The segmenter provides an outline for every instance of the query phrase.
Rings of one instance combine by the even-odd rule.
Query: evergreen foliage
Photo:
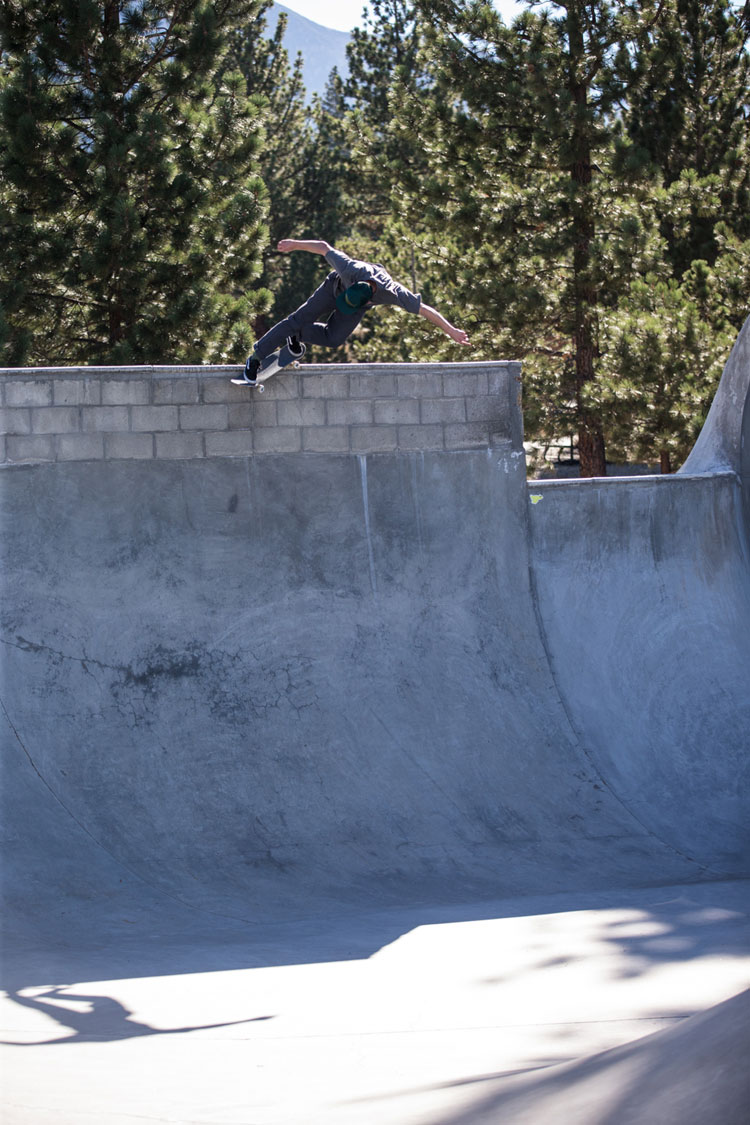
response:
[[[663,202],[663,227],[674,275],[678,280],[695,260],[704,260],[712,267],[720,251],[716,228],[718,221],[728,224],[742,241],[750,238],[750,167],[748,145],[750,73],[750,3],[739,6],[731,0],[671,0],[662,10],[658,23],[645,28],[635,50],[619,52],[617,70],[628,96],[618,126],[657,167],[667,193]]]
[[[688,453],[708,408],[725,357],[750,305],[750,3],[733,0],[575,0],[530,6],[507,28],[488,0],[372,0],[363,26],[352,35],[347,80],[333,73],[326,92],[306,107],[300,57],[289,63],[283,15],[272,37],[266,34],[267,0],[2,0],[0,68],[0,232],[5,250],[0,272],[0,347],[5,364],[235,361],[270,324],[299,305],[324,277],[316,255],[278,255],[274,246],[283,237],[324,237],[356,257],[376,261],[471,334],[475,358],[523,358],[526,436],[546,440],[576,431],[583,474],[606,472],[605,447],[615,458],[657,460],[669,471]],[[390,308],[371,312],[346,346],[347,359],[456,360],[456,344],[423,320]]]
[[[391,210],[391,193],[398,181],[402,164],[413,156],[410,138],[407,149],[403,146],[401,136],[389,127],[395,111],[390,102],[394,88],[405,87],[413,98],[419,98],[420,81],[418,53],[420,37],[417,15],[411,0],[371,0],[371,8],[365,12],[363,27],[354,30],[347,51],[349,74],[343,91],[353,107],[348,120],[353,155],[351,175],[358,206],[358,230],[368,231],[371,238],[379,238]]]
[[[261,283],[273,292],[273,305],[255,318],[253,326],[256,337],[260,336],[277,320],[302,303],[316,283],[316,263],[305,255],[281,256],[275,250],[278,240],[292,236],[313,237],[317,230],[329,230],[333,239],[337,232],[337,186],[340,164],[339,154],[326,143],[326,121],[317,98],[312,108],[306,107],[301,54],[291,64],[283,42],[287,24],[286,14],[280,13],[273,37],[267,38],[264,13],[232,34],[231,58],[245,78],[247,96],[262,98],[265,106],[266,130],[265,141],[257,156],[255,169],[262,179],[268,193],[268,237],[264,247]]]
[[[0,278],[3,359],[10,364],[184,362],[223,361],[249,344],[249,320],[267,305],[271,295],[247,289],[260,272],[259,247],[266,242],[266,188],[251,168],[262,140],[262,98],[246,95],[242,75],[226,66],[228,30],[257,15],[260,0],[5,0],[2,10],[3,55],[0,76],[0,118],[5,139],[0,160],[3,200],[0,234],[7,249]]]
[[[526,363],[527,414],[533,432],[550,435],[562,425],[577,430],[582,474],[599,475],[606,472],[603,422],[588,388],[596,380],[601,320],[647,263],[656,261],[661,248],[643,202],[651,187],[648,177],[614,150],[613,108],[620,91],[611,65],[614,50],[630,42],[647,19],[654,19],[655,6],[572,2],[550,6],[538,15],[528,10],[507,29],[488,2],[459,4],[444,0],[421,0],[420,8],[429,18],[427,49],[432,75],[428,134],[433,160],[421,193],[428,199],[427,221],[438,220],[461,242],[456,269],[476,320],[499,345],[521,347]]]
[[[350,240],[349,252],[356,257],[383,262],[389,272],[431,304],[430,277],[440,272],[426,268],[432,250],[422,231],[402,218],[401,202],[407,168],[414,183],[429,169],[429,156],[422,148],[422,137],[393,126],[407,104],[420,105],[427,77],[421,55],[422,33],[420,17],[411,0],[372,0],[361,28],[355,29],[348,50],[349,75],[343,89],[351,108],[343,123],[351,154],[347,180],[348,194],[344,205],[351,220],[346,233]],[[437,336],[433,326],[395,310],[380,307],[365,320],[348,347],[352,358],[363,361],[436,358],[444,354],[455,357],[455,344]],[[442,299],[441,308],[450,317],[450,306]]]
[[[747,50],[750,33],[750,4],[740,8],[726,0],[676,0],[664,6],[659,23],[646,29],[633,52],[620,52],[617,64],[628,99],[622,103],[617,127],[633,143],[635,158],[652,164],[663,186],[652,201],[666,247],[660,269],[636,284],[606,325],[599,384],[593,391],[607,416],[610,440],[621,456],[657,457],[664,471],[675,469],[692,447],[708,410],[728,351],[750,308],[750,61]]]
[[[573,0],[524,13],[508,28],[485,0],[417,0],[410,17],[356,38],[350,65],[363,94],[355,115],[364,168],[381,173],[377,232],[388,266],[409,285],[409,274],[418,275],[425,297],[471,331],[476,355],[523,357],[527,436],[546,439],[577,430],[583,475],[606,473],[605,436],[617,458],[645,457],[671,467],[687,452],[710,401],[730,335],[747,311],[747,98],[746,14],[733,14],[726,0],[639,3]],[[424,327],[383,319],[375,335],[358,342],[354,354],[382,358],[383,347],[404,358],[456,358],[451,344]],[[410,29],[411,73],[387,64],[394,52],[394,28]],[[677,361],[675,322],[684,328],[683,354]],[[664,306],[658,347],[653,340],[661,302]],[[703,137],[706,151],[698,162],[698,137]],[[664,112],[667,93],[673,98],[671,114]],[[670,86],[670,59],[678,74]]]

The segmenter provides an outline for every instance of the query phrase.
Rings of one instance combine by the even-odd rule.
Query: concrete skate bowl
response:
[[[5,410],[15,418],[2,477],[3,547],[2,648],[4,880],[10,948],[52,945],[116,940],[116,919],[204,918],[215,934],[225,925],[334,916],[337,911],[439,905],[745,879],[750,867],[750,602],[748,408],[750,326],[746,325],[731,356],[703,437],[678,476],[526,484],[516,364],[308,369],[279,377],[248,407],[219,371],[5,372]],[[242,456],[238,433],[254,444]]]

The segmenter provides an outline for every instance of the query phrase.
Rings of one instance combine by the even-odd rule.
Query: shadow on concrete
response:
[[[466,1110],[433,1119],[431,1125],[537,1125],[554,1120],[586,1125],[706,1125],[709,1121],[726,1125],[746,1125],[750,1103],[750,1071],[746,1063],[750,1053],[750,990],[676,1025],[618,1048],[577,1061],[522,1074],[489,1076],[481,1081],[498,1084],[499,1088]]]
[[[545,972],[591,957],[590,944],[582,948],[578,937],[584,929],[597,957],[606,959],[612,979],[636,980],[660,965],[686,963],[703,959],[745,957],[750,946],[750,881],[733,882],[567,895],[456,905],[402,907],[383,911],[356,912],[342,909],[327,916],[251,927],[199,916],[162,917],[163,925],[146,932],[140,925],[126,937],[112,925],[82,942],[80,931],[72,930],[68,947],[59,943],[15,943],[15,950],[3,959],[0,982],[12,1002],[43,1012],[76,1034],[57,1041],[71,1043],[100,1038],[116,1039],[149,1034],[177,1034],[206,1028],[151,1029],[132,1020],[128,1011],[112,998],[63,991],[83,982],[219,972],[367,959],[418,928],[531,918],[538,934],[529,941],[526,960],[508,973],[476,978],[479,988],[498,989],[527,977],[530,989],[541,987]],[[68,1000],[92,1004],[91,1011],[79,1012],[59,1005]],[[689,1005],[657,1014],[680,1018],[693,1012]],[[40,987],[45,991],[31,997],[25,994]],[[551,939],[556,949],[550,958]]]
[[[74,1034],[42,1040],[26,1041],[0,1040],[1,1045],[23,1047],[54,1045],[74,1045],[85,1042],[110,1042],[145,1036],[177,1035],[266,1021],[274,1018],[268,1015],[241,1020],[173,1028],[155,1028],[134,1020],[130,1011],[113,997],[69,991],[61,987],[53,987],[32,997],[13,990],[6,992],[7,998],[22,1007],[39,1012],[55,1020],[60,1027],[70,1029]],[[68,1004],[87,1004],[87,1009],[76,1010]]]

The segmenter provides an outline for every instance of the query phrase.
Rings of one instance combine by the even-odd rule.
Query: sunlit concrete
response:
[[[76,980],[47,979],[12,993],[1,1009],[5,1053],[4,1094],[8,1122],[28,1125],[98,1121],[132,1125],[144,1120],[208,1123],[432,1123],[471,1120],[512,1074],[534,1074],[678,1025],[685,1017],[733,995],[748,983],[750,923],[745,885],[727,884],[592,896],[574,910],[566,898],[482,904],[454,909],[391,910],[315,926],[289,923],[239,934],[211,943],[209,933],[185,935],[188,948],[158,975],[124,976],[149,963],[147,950],[57,954],[60,968],[80,970]],[[387,942],[372,955],[358,955],[358,947],[382,940]],[[124,975],[100,980],[92,974],[109,966]],[[190,963],[212,967],[190,972]]]

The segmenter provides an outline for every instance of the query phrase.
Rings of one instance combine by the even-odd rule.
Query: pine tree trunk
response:
[[[599,423],[584,406],[581,393],[585,384],[592,381],[595,377],[593,331],[588,307],[584,299],[577,299],[575,312],[576,318],[575,353],[576,389],[579,422],[578,431],[578,448],[581,477],[607,476],[604,437]],[[582,286],[582,292],[585,299],[586,291]],[[579,253],[577,244],[575,254]]]
[[[604,439],[600,423],[583,407],[582,394],[583,387],[595,379],[595,339],[594,324],[596,293],[591,274],[592,244],[595,232],[593,205],[589,188],[592,178],[591,144],[587,115],[586,53],[581,20],[575,5],[568,8],[571,91],[576,109],[573,127],[572,145],[574,157],[570,172],[574,185],[573,222],[574,226],[573,266],[574,328],[576,395],[579,417],[579,442],[580,476],[587,477],[607,475]]]
[[[606,476],[606,462],[604,438],[600,431],[579,429],[578,438],[578,449],[581,477],[593,477]]]
[[[672,472],[671,457],[668,450],[661,450],[660,455],[660,470],[662,474],[669,474]]]
[[[124,335],[123,326],[123,311],[118,292],[115,290],[111,295],[109,300],[108,317],[108,345],[111,349],[122,340]]]

